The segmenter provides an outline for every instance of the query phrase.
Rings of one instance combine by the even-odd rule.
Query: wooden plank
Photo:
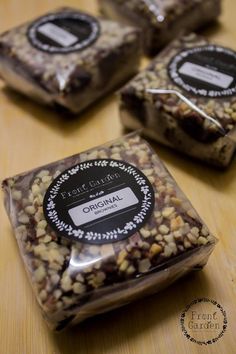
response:
[[[5,354],[151,354],[157,353],[194,354],[206,353],[223,354],[236,354],[236,309],[235,305],[236,285],[236,232],[235,228],[236,162],[225,172],[220,172],[185,158],[167,149],[156,145],[156,150],[212,231],[220,240],[208,265],[203,271],[189,276],[162,292],[153,296],[112,312],[88,321],[64,333],[54,334],[49,331],[42,318],[28,282],[11,229],[2,204],[0,203],[1,236],[0,241],[0,353]],[[2,89],[0,93],[0,159],[1,163],[0,178],[4,178],[37,166],[86,149],[118,137],[122,134],[122,129],[119,121],[116,98],[112,95],[102,100],[79,118],[73,121],[65,121],[49,109],[37,105],[19,95]],[[216,344],[202,347],[187,340],[182,334],[179,323],[179,318],[184,307],[193,300],[200,297],[206,297],[217,300],[226,310],[228,318],[228,327],[226,333]],[[1,19],[0,24],[1,32],[47,11],[63,5],[64,1],[56,0],[21,0],[0,0]],[[235,0],[224,0],[224,13],[219,24],[204,32],[218,43],[236,48],[236,23],[235,18],[236,4]],[[97,13],[95,0],[68,0],[66,4]]]

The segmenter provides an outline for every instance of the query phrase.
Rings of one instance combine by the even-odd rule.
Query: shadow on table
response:
[[[217,34],[222,32],[222,30],[224,27],[222,23],[218,20],[214,21],[209,24],[207,24],[197,31],[196,31],[198,34],[206,37],[211,41],[212,37]]]
[[[56,108],[47,107],[46,105],[42,105],[9,88],[5,86],[2,90],[2,93],[13,103],[17,106],[24,112],[30,115],[32,119],[36,119],[42,123],[48,126],[51,130],[55,131],[56,130],[64,136],[69,135],[73,133],[83,127],[88,122],[91,117],[98,116],[101,112],[103,108],[108,106],[113,100],[116,94],[111,94],[104,98],[102,98],[96,102],[79,114],[72,114],[68,111],[60,107]]]
[[[90,354],[109,353],[119,349],[125,344],[129,344],[137,337],[146,333],[150,333],[155,328],[163,326],[170,317],[176,322],[176,328],[182,336],[179,323],[179,319],[183,309],[193,300],[200,297],[207,297],[210,292],[210,280],[204,272],[194,272],[179,281],[160,293],[143,299],[129,305],[99,316],[94,317],[64,332],[58,333],[53,336],[55,347],[58,348],[57,354]],[[158,339],[156,339],[157,347],[158,349]]]

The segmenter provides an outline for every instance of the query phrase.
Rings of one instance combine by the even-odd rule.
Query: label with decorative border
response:
[[[223,47],[212,45],[205,45],[184,50],[177,54],[171,61],[168,68],[169,76],[176,85],[193,94],[199,96],[217,98],[236,95],[236,52]]]
[[[81,50],[89,46],[98,38],[100,31],[100,27],[97,19],[89,15],[79,12],[70,12],[66,11],[53,14],[49,14],[42,17],[33,22],[28,29],[27,34],[29,40],[33,46],[40,50],[50,53],[68,53]]]
[[[181,329],[185,337],[193,343],[203,346],[214,344],[225,334],[228,324],[226,312],[221,305],[214,300],[206,298],[199,298],[201,299],[196,299],[186,306],[180,317],[180,321]]]
[[[139,230],[147,221],[153,212],[155,200],[153,188],[147,177],[142,172],[132,165],[125,162],[111,159],[97,159],[80,163],[68,169],[56,178],[49,187],[44,198],[43,207],[45,217],[49,225],[59,234],[71,240],[95,244],[102,244],[114,242],[127,238]]]

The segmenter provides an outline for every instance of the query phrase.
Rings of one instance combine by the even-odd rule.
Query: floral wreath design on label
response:
[[[93,43],[98,37],[100,33],[100,27],[99,23],[95,17],[86,14],[78,12],[72,12],[66,11],[64,12],[51,14],[43,16],[38,19],[29,26],[27,33],[28,38],[31,44],[38,49],[49,53],[56,54],[65,54],[76,51],[79,51],[87,47]],[[91,32],[87,39],[85,39],[75,45],[68,47],[54,47],[48,44],[44,44],[37,39],[37,33],[38,27],[51,21],[57,20],[58,19],[68,19],[77,20],[85,22],[90,25]]]
[[[206,298],[200,298],[194,300],[188,305],[186,307],[182,313],[180,319],[180,321],[181,329],[185,337],[191,341],[199,345],[208,345],[213,344],[219,340],[222,337],[226,331],[228,323],[227,318],[226,312],[221,305],[214,300]],[[191,307],[196,304],[201,302],[210,303],[217,307],[220,311],[222,313],[223,319],[223,324],[222,329],[218,336],[209,340],[205,341],[196,340],[195,338],[190,335],[189,335],[184,323],[186,315],[186,314]]]
[[[137,232],[142,226],[151,214],[154,208],[154,192],[150,183],[145,175],[135,167],[127,163],[123,163],[122,161],[107,159],[101,159],[99,160],[92,160],[80,163],[68,169],[56,178],[56,184],[51,188],[49,188],[45,196],[47,200],[46,204],[44,204],[44,212],[46,219],[50,220],[57,232],[61,233],[63,232],[79,241],[85,240],[86,242],[100,240],[113,242],[121,240],[120,235],[122,239],[133,229],[133,233]],[[56,208],[54,200],[58,194],[62,185],[72,176],[81,171],[87,170],[93,167],[107,167],[118,168],[130,175],[133,176],[135,181],[140,188],[143,196],[140,212],[129,222],[125,224],[123,228],[117,228],[105,233],[91,232],[92,231],[86,232],[78,228],[74,228],[70,225],[60,220]],[[100,194],[104,194],[103,190]],[[92,198],[94,195],[90,195]]]
[[[221,89],[220,91],[216,91],[213,89],[205,90],[207,89],[201,89],[194,87],[183,80],[179,73],[178,65],[181,61],[185,60],[192,54],[204,52],[215,53],[213,52],[219,53],[223,53],[234,58],[236,64],[236,52],[227,48],[219,46],[213,45],[204,45],[200,46],[183,50],[173,57],[170,62],[168,68],[168,73],[170,78],[177,86],[186,91],[195,95],[205,97],[217,98],[231,96],[236,93],[236,86],[226,89]]]

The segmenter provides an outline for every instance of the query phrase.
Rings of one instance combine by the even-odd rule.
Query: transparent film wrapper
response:
[[[25,267],[44,317],[52,329],[59,331],[67,326],[75,324],[89,317],[118,307],[164,288],[175,280],[193,270],[201,269],[206,263],[216,243],[215,239],[150,146],[135,132],[110,143],[36,169],[5,180],[3,184],[6,210],[10,219]],[[62,222],[56,224],[60,231],[55,231],[55,224],[48,223],[48,216],[55,215],[54,211],[46,215],[44,204],[50,194],[59,191],[58,183],[62,185],[69,183],[76,176],[77,187],[67,193],[65,188],[60,191],[62,201],[69,199],[71,205],[69,212],[75,224],[82,224],[82,219],[90,214],[79,214],[78,208],[88,211],[88,204],[85,197],[88,184],[94,187],[89,192],[91,212],[96,205],[93,217],[102,207],[101,200],[110,200],[115,189],[118,197],[116,202],[108,206],[117,208],[125,199],[129,203],[134,200],[132,208],[124,206],[112,214],[105,208],[107,215],[102,219],[96,216],[92,227],[104,228],[103,234],[92,232],[83,233],[87,237],[82,239],[81,229],[73,230]],[[97,170],[109,167],[109,172],[100,179],[99,172],[93,171],[95,165]],[[118,217],[120,227],[113,233],[111,223]],[[129,217],[142,205],[142,213],[134,216],[132,223]],[[146,201],[135,198],[140,191],[144,194]],[[123,229],[121,225],[127,217],[128,221]],[[126,174],[123,183],[120,179],[122,174]],[[134,175],[138,183],[131,182]],[[66,226],[68,233],[66,238],[64,233]],[[81,182],[86,174],[86,183]],[[78,197],[84,201],[77,202]],[[51,207],[58,202],[54,203],[50,202]],[[72,215],[76,207],[77,213]],[[103,183],[101,189],[98,183]],[[89,226],[85,224],[84,230]]]
[[[174,41],[154,59],[148,67],[141,72],[120,91],[120,112],[123,125],[129,129],[138,129],[142,128],[145,135],[163,144],[171,147],[193,157],[219,167],[225,167],[229,165],[235,152],[236,96],[235,68],[236,60],[236,53],[229,49],[208,43],[205,39],[194,34],[190,34]]]
[[[143,43],[145,52],[152,55],[156,53],[169,42],[181,34],[196,30],[201,27],[214,20],[221,14],[221,0],[193,0],[189,1],[175,0],[131,0],[127,1],[123,0],[99,0],[101,12],[107,17],[140,27],[143,29]]]
[[[128,26],[124,26],[108,20],[100,19],[71,8],[63,8],[44,15],[32,21],[12,29],[0,35],[0,77],[12,88],[42,103],[65,109],[75,113],[79,113],[91,104],[120,85],[137,72],[141,53],[141,43],[139,29]]]

